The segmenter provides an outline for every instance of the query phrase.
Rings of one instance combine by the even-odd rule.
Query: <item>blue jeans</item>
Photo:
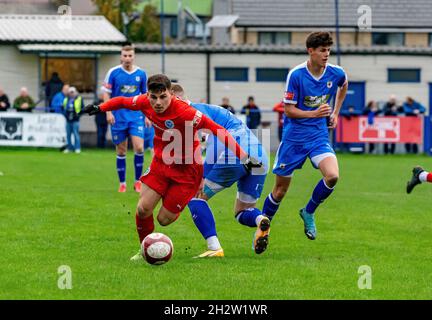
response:
[[[66,132],[67,144],[67,148],[72,151],[76,150],[81,149],[80,143],[79,128],[79,121],[67,121],[66,124]],[[74,137],[74,145],[72,145],[71,136],[73,135]]]

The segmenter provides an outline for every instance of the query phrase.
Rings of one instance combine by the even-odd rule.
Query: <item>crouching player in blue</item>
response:
[[[328,32],[314,32],[307,37],[306,45],[309,56],[308,60],[292,69],[287,76],[287,85],[284,99],[286,119],[283,137],[278,149],[272,173],[276,175],[275,184],[272,191],[265,200],[263,213],[271,219],[275,214],[289,187],[295,169],[301,169],[306,159],[310,159],[314,167],[319,169],[323,176],[314,189],[311,197],[305,207],[299,211],[304,224],[304,231],[308,239],[313,240],[317,237],[314,214],[317,208],[324,200],[330,196],[338,180],[339,174],[338,162],[334,151],[329,143],[328,128],[332,129],[336,127],[340,109],[345,98],[348,86],[347,76],[342,68],[328,63],[330,48],[333,43],[331,36]],[[336,95],[333,112],[329,105]]]
[[[207,242],[208,250],[196,258],[217,257],[223,257],[224,253],[217,236],[215,222],[212,212],[208,204],[208,200],[221,191],[232,186],[236,181],[238,190],[234,211],[237,221],[243,225],[256,228],[253,243],[254,252],[259,254],[265,251],[268,245],[268,238],[270,230],[270,219],[264,216],[256,206],[257,201],[261,195],[268,168],[268,158],[266,152],[257,138],[242,122],[226,109],[215,105],[190,103],[190,105],[226,129],[249,154],[258,161],[262,163],[262,167],[253,169],[249,171],[236,159],[234,155],[218,142],[214,136],[209,136],[207,140],[206,156],[204,166],[204,178],[202,190],[188,204],[194,223]],[[175,83],[172,88],[173,94],[185,100],[183,87]]]
[[[149,150],[152,157],[154,156],[154,141],[153,143],[155,133],[153,125],[150,123],[151,124],[146,123],[144,129],[144,150]]]

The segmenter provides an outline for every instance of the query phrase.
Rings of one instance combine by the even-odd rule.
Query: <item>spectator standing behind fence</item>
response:
[[[13,107],[14,108],[19,112],[32,112],[32,111],[35,106],[34,100],[29,96],[28,90],[25,86],[20,89],[20,95],[14,100]]]
[[[222,101],[221,107],[222,107],[228,110],[232,113],[235,114],[235,110],[230,104],[229,98],[228,97],[224,97],[223,96]]]
[[[63,82],[60,78],[57,72],[53,72],[51,77],[49,81],[46,84],[45,89],[45,93],[47,101],[47,105],[51,107],[52,100],[56,93],[62,91],[63,86]]]
[[[249,97],[248,98],[248,103],[242,108],[241,113],[246,115],[246,124],[249,129],[257,129],[261,122],[261,113],[259,107],[255,104],[254,99],[255,98],[251,96]]]
[[[0,111],[7,111],[8,108],[10,108],[10,104],[8,96],[4,93],[3,89],[0,86]]]
[[[406,116],[418,116],[425,113],[426,110],[425,107],[416,101],[411,97],[407,97],[405,102],[403,104],[403,110]],[[407,143],[405,144],[406,152],[408,153],[418,154],[418,145],[414,143]]]
[[[381,113],[381,110],[379,110],[377,102],[373,100],[372,100],[370,101],[369,101],[364,111],[364,114],[367,115],[368,119],[368,125],[370,125],[370,126],[374,124],[374,120],[375,116]],[[369,143],[369,153],[373,153],[375,149],[375,143]]]
[[[84,105],[82,97],[78,93],[77,89],[74,87],[70,87],[67,95],[64,100],[63,105],[64,114],[66,118],[66,129],[67,147],[64,151],[65,154],[71,151],[75,151],[75,153],[80,153],[81,149],[79,131],[79,121]],[[74,143],[72,146],[72,135],[74,138]]]
[[[285,109],[285,105],[283,101],[279,101],[281,102],[276,103],[273,108],[273,111],[278,113],[278,134],[279,142],[282,140],[282,136],[284,120]]]
[[[63,113],[63,103],[68,93],[70,87],[68,84],[64,84],[61,91],[57,92],[53,97],[51,101],[49,112],[58,113]]]
[[[389,98],[388,102],[384,105],[383,111],[385,116],[397,116],[399,111],[401,107],[397,105],[396,95],[391,95]],[[384,153],[387,154],[394,154],[395,152],[396,144],[394,143],[384,143]]]
[[[100,148],[105,148],[106,144],[106,136],[108,128],[108,124],[105,113],[102,112],[97,114],[96,113],[95,120],[97,128],[97,147]],[[104,102],[103,95],[104,97],[104,93],[105,92],[101,91],[98,96],[98,98],[94,103],[95,105],[99,105]]]

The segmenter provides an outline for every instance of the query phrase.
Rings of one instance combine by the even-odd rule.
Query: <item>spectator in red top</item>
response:
[[[285,111],[284,106],[284,102],[282,101],[274,105],[273,111],[276,112],[278,112],[278,133],[279,141],[283,140],[282,139],[282,136],[284,120],[284,115]]]

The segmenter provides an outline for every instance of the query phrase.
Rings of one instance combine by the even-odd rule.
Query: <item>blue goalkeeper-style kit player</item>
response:
[[[121,109],[112,112],[114,124],[111,121],[111,134],[113,143],[116,145],[116,151],[117,155],[116,166],[120,184],[119,192],[126,192],[126,157],[128,137],[131,138],[135,154],[134,157],[135,179],[134,187],[135,191],[140,192],[141,188],[141,183],[139,179],[142,173],[142,169],[144,161],[143,145],[144,143],[144,115],[139,111],[134,111],[126,109]],[[104,89],[111,99],[120,96],[131,97],[142,94],[147,92],[146,84],[147,80],[146,72],[138,67],[132,66],[130,71],[126,70],[123,65],[119,65],[110,69],[107,74],[104,83]]]
[[[327,63],[329,52],[329,46],[324,44],[317,47],[308,48],[310,59],[292,69],[287,76],[286,89],[284,98],[286,119],[284,123],[283,138],[278,148],[272,172],[277,176],[273,190],[266,199],[263,208],[263,213],[272,219],[279,207],[281,201],[286,193],[295,170],[301,169],[306,160],[310,160],[314,168],[320,169],[323,177],[315,187],[309,200],[305,207],[300,210],[300,215],[304,223],[304,231],[308,239],[314,240],[317,234],[314,217],[315,210],[332,192],[337,181],[339,172],[335,153],[329,142],[329,128],[336,127],[338,114],[347,90],[347,77],[345,71],[339,66]],[[326,33],[316,33],[318,38],[328,39]],[[333,100],[335,105],[332,112],[330,105]],[[315,74],[310,71],[315,69]]]
[[[262,214],[260,210],[256,208],[256,203],[261,195],[268,168],[268,156],[259,140],[244,124],[229,111],[219,106],[206,104],[199,104],[191,103],[190,105],[226,129],[237,141],[242,148],[252,157],[263,164],[262,168],[249,171],[238,160],[233,153],[220,143],[215,136],[210,135],[207,140],[206,154],[204,166],[204,178],[202,190],[198,196],[190,201],[188,205],[195,224],[203,236],[207,240],[208,250],[197,257],[219,257],[225,255],[217,237],[214,217],[207,201],[217,193],[237,183],[237,197],[235,207],[236,218],[241,224],[251,227],[256,227],[253,245],[256,253],[262,253],[267,247],[270,228],[270,220]]]

